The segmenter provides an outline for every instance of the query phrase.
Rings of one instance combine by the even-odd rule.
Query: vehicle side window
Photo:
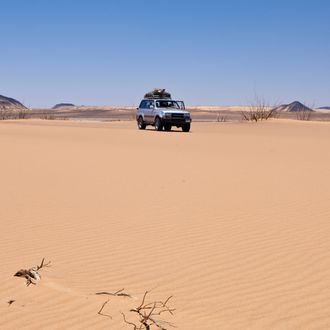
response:
[[[147,102],[146,107],[146,108],[150,109],[151,107],[152,104],[153,106],[153,101],[145,101]]]
[[[141,101],[141,102],[139,106],[139,108],[144,109],[150,109],[152,105],[153,107],[154,105],[154,101],[152,100],[145,100]]]
[[[147,102],[149,101],[144,100],[142,101],[141,102],[139,108],[147,108]]]

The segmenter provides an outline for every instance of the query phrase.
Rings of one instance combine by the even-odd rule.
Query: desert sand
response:
[[[175,314],[163,317],[181,330],[253,329],[330,329],[330,123],[276,120],[259,123],[193,123],[191,133],[138,131],[134,122],[92,123],[84,122],[27,120],[0,122],[1,183],[0,190],[0,274],[0,329],[133,329],[124,323],[120,311],[124,312],[131,321],[135,319],[128,310],[139,304],[145,290],[151,290],[150,299],[164,299],[172,294],[171,306],[176,308]],[[43,257],[52,262],[51,267],[41,270],[42,279],[34,286],[26,287],[24,279],[12,276],[18,269],[37,265]],[[102,296],[94,293],[102,291],[113,292],[123,288],[134,298]],[[113,318],[98,315],[101,305],[110,299],[103,312]]]

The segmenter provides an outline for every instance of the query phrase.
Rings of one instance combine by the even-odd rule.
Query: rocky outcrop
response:
[[[15,99],[1,95],[0,96],[0,109],[7,110],[19,110],[28,109],[24,105]]]
[[[289,104],[284,104],[274,108],[275,111],[280,112],[313,112],[314,110],[297,101],[295,101]]]
[[[56,110],[57,109],[70,108],[75,107],[75,105],[71,103],[59,103],[52,107],[52,109]]]

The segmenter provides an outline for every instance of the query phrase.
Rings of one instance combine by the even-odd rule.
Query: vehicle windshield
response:
[[[180,109],[180,108],[179,104],[175,101],[171,100],[164,100],[160,101],[156,101],[156,104],[157,108],[171,108]]]

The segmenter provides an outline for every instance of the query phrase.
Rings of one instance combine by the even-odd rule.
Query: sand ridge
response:
[[[181,329],[330,329],[329,303],[330,299],[329,279],[330,189],[330,127],[328,123],[299,122],[282,120],[255,124],[245,123],[193,123],[192,133],[138,131],[133,122],[103,123],[76,123],[68,121],[29,121],[0,123],[1,179],[0,200],[1,241],[0,325],[2,329],[88,329],[130,329],[122,321],[120,313],[138,302],[145,290],[152,289],[151,296],[158,299],[174,294],[172,305],[177,309],[174,317],[166,318]],[[42,279],[37,286],[25,288],[23,280],[12,276],[19,268],[36,265],[44,256],[54,265],[42,273]],[[99,291],[114,291],[122,288],[133,295],[133,299],[111,298],[107,311],[113,316],[113,320],[96,314],[106,297],[93,294]],[[10,307],[6,302],[11,299],[16,299]]]

